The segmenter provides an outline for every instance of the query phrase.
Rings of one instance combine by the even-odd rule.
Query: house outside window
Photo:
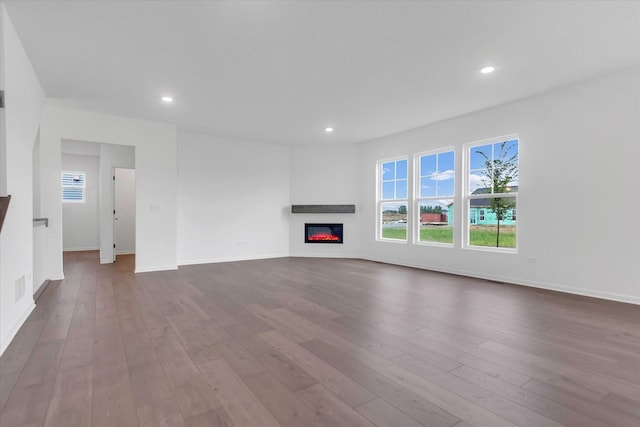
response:
[[[378,207],[378,238],[382,240],[401,241],[407,241],[408,197],[408,160],[405,158],[394,159],[379,161],[377,170],[378,176],[377,209]]]
[[[70,171],[63,171],[61,174],[62,196],[62,202],[67,203],[86,203],[86,175],[84,172]]]
[[[516,211],[519,188],[519,140],[517,136],[509,136],[477,142],[465,145],[465,191],[463,195],[463,201],[466,208],[467,219],[463,223],[464,247],[468,249],[478,249],[502,252],[517,252],[517,232]]]
[[[455,193],[455,152],[449,148],[416,155],[416,192],[417,198],[415,206],[417,213],[415,222],[415,243],[453,245],[453,200]]]

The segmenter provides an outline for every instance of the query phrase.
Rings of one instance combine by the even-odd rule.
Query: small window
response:
[[[68,203],[85,203],[86,177],[84,172],[63,171],[61,174],[62,194],[62,201]]]
[[[419,209],[415,228],[416,232],[415,241],[419,243],[453,245],[453,208],[455,189],[455,160],[454,151],[444,149],[416,155],[416,165],[418,169],[416,186],[417,190],[417,209]]]
[[[404,159],[390,160],[378,162],[378,174],[379,178],[378,183],[379,189],[377,199],[379,218],[379,239],[385,239],[407,241],[408,191],[408,159]]]
[[[465,158],[465,180],[466,190],[463,195],[463,200],[469,215],[469,220],[464,226],[463,234],[466,238],[464,247],[472,249],[482,249],[503,252],[517,252],[517,232],[516,213],[519,185],[519,141],[517,136],[491,139],[465,145]],[[478,213],[476,222],[474,222],[476,209]]]

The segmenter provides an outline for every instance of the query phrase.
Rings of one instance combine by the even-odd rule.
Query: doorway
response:
[[[114,232],[113,259],[115,261],[120,257],[127,260],[132,259],[135,253],[135,182],[135,169],[125,168],[114,168],[113,172],[114,194],[113,228]]]

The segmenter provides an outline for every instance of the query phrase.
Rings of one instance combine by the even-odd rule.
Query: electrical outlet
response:
[[[25,292],[25,277],[23,274],[15,283],[15,299],[16,303],[18,301],[24,296]]]

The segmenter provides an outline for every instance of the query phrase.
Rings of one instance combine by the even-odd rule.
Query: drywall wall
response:
[[[289,255],[289,148],[285,146],[242,141],[213,137],[187,132],[178,132],[178,264],[188,264],[285,256]]]
[[[49,278],[62,278],[62,220],[61,191],[56,178],[60,171],[61,143],[62,139],[124,145],[135,147],[136,187],[137,192],[136,209],[136,272],[176,269],[176,199],[177,179],[176,156],[176,129],[175,125],[71,109],[47,102],[43,111],[40,136],[41,150],[42,215],[51,218],[47,236],[48,256],[46,271]],[[101,245],[105,244],[103,231],[101,228]],[[101,216],[106,214],[101,203]],[[101,218],[101,224],[109,223]]]
[[[290,252],[292,256],[343,257],[357,257],[360,253],[360,205],[359,188],[360,146],[353,144],[347,145],[291,146],[291,204],[356,204],[356,214],[289,214],[290,232]],[[344,223],[343,244],[321,244],[304,242],[304,223]]]
[[[360,207],[363,245],[362,256],[370,259],[451,272],[617,300],[640,303],[640,251],[637,244],[640,239],[640,229],[633,223],[633,213],[640,211],[637,187],[640,182],[640,121],[640,69],[634,68],[527,99],[362,144],[360,191],[362,202]],[[454,234],[455,248],[430,247],[375,241],[375,166],[377,160],[400,155],[411,155],[426,150],[449,146],[455,147],[457,156],[456,183],[461,183],[460,153],[465,143],[514,133],[520,135],[520,187],[518,204],[518,254],[507,254],[475,251],[460,248],[460,233]],[[461,205],[459,194],[455,205]]]
[[[63,171],[84,172],[86,177],[85,203],[62,203],[63,229],[63,251],[97,250],[99,246],[99,217],[100,161],[99,157],[73,154],[62,153],[61,166]]]
[[[45,94],[11,22],[4,5],[0,3],[0,73],[5,95],[5,114],[0,132],[2,133],[1,148],[2,160],[0,164],[3,191],[13,196],[11,201],[0,237],[0,354],[4,351],[17,331],[33,308],[33,190],[32,185],[33,149],[37,134]],[[16,295],[16,283],[19,279],[25,281],[21,296]]]
[[[113,213],[114,208],[113,177],[114,168],[135,168],[135,147],[131,146],[112,144],[100,144],[100,160],[101,188],[100,192],[101,202],[100,212],[99,216],[100,220],[100,263],[110,263],[114,261],[114,236]]]

